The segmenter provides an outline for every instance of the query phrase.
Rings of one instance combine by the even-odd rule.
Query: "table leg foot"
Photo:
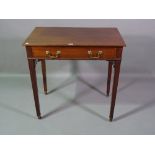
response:
[[[107,97],[109,97],[109,94],[106,94]]]
[[[44,91],[44,94],[47,95],[48,95],[47,91]]]
[[[113,118],[114,117],[109,117],[109,121],[112,122]]]
[[[41,116],[38,116],[38,119],[41,119]]]

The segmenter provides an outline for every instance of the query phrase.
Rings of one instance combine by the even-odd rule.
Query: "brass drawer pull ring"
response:
[[[97,52],[97,56],[93,56],[93,53],[90,49],[88,52],[89,58],[93,59],[97,59],[101,58],[101,57],[103,53],[103,51],[99,51]]]
[[[55,56],[51,55],[50,51],[46,51],[46,57],[50,58],[51,59],[55,59],[59,57],[61,53],[61,51],[56,51],[56,52]]]

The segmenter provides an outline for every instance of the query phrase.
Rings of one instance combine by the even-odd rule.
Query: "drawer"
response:
[[[75,59],[83,60],[88,59],[92,60],[95,59],[107,60],[116,59],[117,57],[116,52],[116,48],[104,47],[32,47],[32,58],[47,59],[66,59],[70,60]]]

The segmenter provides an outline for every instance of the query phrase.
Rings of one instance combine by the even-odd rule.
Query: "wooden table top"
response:
[[[84,28],[62,27],[36,27],[25,41],[23,44],[25,46],[114,46],[121,47],[126,46],[124,41],[117,28]]]

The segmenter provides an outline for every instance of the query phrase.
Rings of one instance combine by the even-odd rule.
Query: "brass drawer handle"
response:
[[[93,53],[90,49],[88,52],[89,58],[93,59],[97,59],[101,58],[101,56],[103,53],[103,51],[99,51],[97,52],[97,56],[93,56]]]
[[[51,55],[50,51],[46,51],[46,57],[50,58],[51,59],[55,59],[59,57],[61,53],[61,51],[56,51],[56,55],[55,56]]]

